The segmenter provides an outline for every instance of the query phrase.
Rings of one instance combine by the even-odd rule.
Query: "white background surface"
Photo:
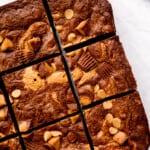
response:
[[[132,67],[133,72],[137,81],[138,89],[140,93],[144,106],[149,122],[149,126],[150,124],[150,0],[108,0],[111,2],[115,19],[115,24],[117,29],[117,33],[119,34],[121,42],[122,42],[128,59]]]
[[[128,59],[132,67],[133,72],[137,81],[138,89],[140,93],[144,106],[149,122],[149,126],[150,124],[150,0],[108,0],[111,2],[115,19],[115,24],[117,29],[117,33],[120,37],[120,39],[123,44]],[[10,2],[15,0],[0,0],[0,5]]]

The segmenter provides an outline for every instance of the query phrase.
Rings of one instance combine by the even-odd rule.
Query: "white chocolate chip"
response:
[[[21,95],[21,90],[20,89],[16,89],[12,91],[12,97],[15,98],[19,98]]]
[[[114,127],[119,129],[121,126],[121,120],[118,118],[114,118],[112,123]]]
[[[58,136],[62,136],[62,133],[59,131],[50,131],[51,135],[54,137]]]
[[[50,131],[45,131],[44,136],[45,137],[43,137],[45,142],[47,142],[52,136]]]
[[[45,142],[47,142],[53,137],[62,136],[62,133],[59,131],[45,131],[44,136],[45,137],[43,137]]]
[[[113,106],[111,101],[107,101],[103,103],[104,110],[105,109],[111,109],[112,107]]]
[[[109,129],[109,133],[113,135],[117,133],[118,131],[118,129],[113,127],[110,127]]]
[[[69,42],[71,42],[76,38],[76,34],[75,33],[71,33],[67,36],[69,37],[67,38]]]
[[[65,15],[66,19],[71,19],[73,17],[74,13],[72,9],[66,9],[65,11]]]
[[[0,107],[2,107],[6,105],[6,102],[4,97],[1,93],[0,96]]]
[[[125,142],[128,138],[127,134],[125,132],[119,131],[118,133],[113,136],[113,140],[117,142],[117,143],[121,145],[125,143]]]
[[[108,113],[105,118],[109,123],[112,123],[113,119],[113,115],[109,113]]]

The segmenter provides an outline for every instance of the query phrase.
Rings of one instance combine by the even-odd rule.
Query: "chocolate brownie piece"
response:
[[[89,148],[88,140],[87,140],[83,125],[82,123],[79,115],[77,115],[72,117],[71,117],[49,126],[42,128],[38,130],[34,131],[26,136],[27,135],[23,135],[24,139],[24,142],[27,148],[27,150],[37,149],[46,150],[85,150],[88,146]]]
[[[77,111],[77,108],[75,100],[67,98],[66,96],[70,88],[70,85],[60,57],[56,57],[43,62],[12,73],[4,76],[3,77],[5,85],[6,85],[7,91],[9,94],[14,103],[12,105],[19,125],[25,124],[29,125],[27,129],[25,129],[26,131],[31,128],[36,127],[43,124],[59,118],[63,117],[76,111]],[[73,96],[71,90],[69,93],[72,98]],[[74,70],[73,75],[75,72]]]
[[[14,125],[9,112],[6,101],[5,100],[4,96],[1,90],[0,91],[0,139],[12,134],[16,132],[14,126]],[[11,100],[10,98],[11,102],[12,104],[13,102],[12,98]]]
[[[113,18],[112,9],[110,3],[106,0],[91,0],[93,1],[87,0],[55,0],[55,2],[52,0],[48,0],[56,26],[56,28],[58,32],[64,46],[65,47],[70,45],[79,43],[79,42],[96,36],[101,35],[106,33],[115,32],[114,20]]]
[[[2,71],[19,65],[23,63],[27,63],[33,60],[58,52],[57,46],[56,46],[52,31],[51,32],[50,28],[44,9],[44,7],[41,0],[19,0],[17,1],[12,3],[5,6],[0,7],[0,19],[1,17],[0,24],[0,56],[1,54],[0,61],[0,71]]]
[[[116,36],[113,37],[100,42],[98,42],[88,46],[75,51],[70,52],[66,54],[67,56],[68,63],[72,72],[76,69],[76,75],[73,74],[73,78],[76,78],[75,82],[78,92],[80,98],[80,102],[84,105],[86,105],[94,101],[103,99],[107,97],[122,93],[136,88],[136,83],[134,78],[132,72],[131,68],[126,58],[123,47],[119,40],[120,39]]]
[[[19,65],[23,63],[27,63],[33,60],[35,60],[57,52],[59,52],[54,39],[53,34],[51,29],[41,0],[19,0],[5,6],[0,7],[0,56],[0,72],[5,70]],[[58,32],[60,33],[60,38],[64,46],[66,46],[71,43],[74,44],[91,37],[94,37],[101,34],[115,31],[112,13],[111,5],[105,0],[95,0],[91,2],[86,0],[82,1],[65,0],[61,1],[60,0],[54,1],[50,0],[49,4],[52,9],[52,14],[54,18]],[[80,11],[82,11],[82,16],[80,12]]]
[[[150,143],[150,135],[148,127],[148,123],[145,114],[142,103],[139,96],[138,92],[134,92],[134,93],[118,98],[108,101],[104,102],[104,103],[90,109],[86,110],[85,116],[87,121],[87,124],[93,140],[94,145],[96,146],[98,150],[147,150]]]

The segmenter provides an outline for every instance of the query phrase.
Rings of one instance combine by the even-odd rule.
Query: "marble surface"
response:
[[[149,40],[150,32],[150,18],[149,20],[150,12],[150,0],[126,0],[122,1],[118,0],[109,0],[112,4],[115,21],[116,27],[117,29],[117,33],[120,37],[120,39],[123,44],[128,59],[132,67],[133,72],[137,81],[138,89],[140,93],[149,122],[149,126],[150,124],[150,72],[150,38]],[[2,5],[15,0],[0,0],[0,5]]]

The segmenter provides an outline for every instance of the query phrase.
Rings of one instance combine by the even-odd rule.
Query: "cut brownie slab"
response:
[[[148,127],[148,123],[146,117],[141,100],[140,99],[138,92],[134,92],[134,93],[118,98],[108,101],[104,102],[104,103],[92,108],[85,111],[85,116],[87,120],[87,124],[93,140],[94,145],[96,146],[98,150],[147,150],[150,143],[150,136]]]
[[[119,40],[120,39],[116,36],[106,40],[93,44],[75,51],[70,52],[66,54],[67,56],[68,63],[72,72],[76,70],[76,74],[72,74],[72,75],[74,79],[76,78],[75,82],[78,92],[80,99],[81,104],[85,105],[89,104],[94,101],[103,99],[107,97],[122,93],[136,88],[136,83],[133,76],[130,65],[129,64],[124,53],[124,51],[122,45]]]
[[[56,26],[56,28],[62,41],[62,43],[65,47],[74,44],[81,43],[79,42],[93,37],[107,33],[114,32],[115,32],[114,20],[113,18],[112,9],[110,3],[106,0],[91,0],[93,1],[85,0],[81,0],[83,1],[77,0],[55,0],[55,2],[52,0],[48,0],[50,8],[52,12],[52,15],[54,19]]]
[[[66,73],[60,56],[38,64],[10,74],[3,77],[8,92],[11,97],[14,101],[13,106],[17,119],[19,123],[25,121],[29,126],[29,128],[35,127],[74,112],[78,110]],[[122,46],[117,37],[113,37],[104,41],[96,43],[80,50],[77,50],[67,54],[68,62],[71,69],[71,73],[76,86],[78,91],[80,102],[83,105],[87,105],[97,100],[103,99],[107,97],[122,93],[136,88],[136,84],[132,74],[131,69],[125,56]]]
[[[25,0],[19,1],[0,7],[0,56],[0,72],[10,68],[15,67],[23,63],[27,63],[33,60],[47,56],[54,53],[59,52],[54,39],[52,31],[50,26],[41,0]],[[59,34],[63,44],[65,46],[72,44],[78,43],[87,39],[88,38],[103,34],[104,33],[115,32],[114,22],[113,19],[111,6],[106,0],[82,1],[75,1],[71,0],[67,1],[66,0],[60,1],[61,0],[53,1],[49,0],[49,4],[52,10],[52,14],[54,18],[56,24],[56,28],[60,34]]]
[[[27,124],[27,128],[26,131],[30,128],[35,127],[40,125],[51,121],[62,117],[72,113],[77,110],[76,102],[72,99],[66,98],[67,92],[70,88],[70,85],[63,65],[61,61],[61,57],[56,57],[54,58],[41,63],[18,71],[7,75],[3,77],[7,90],[14,102],[12,106],[16,115],[17,120],[19,125],[26,124]],[[69,93],[70,95],[72,97],[72,93]]]
[[[87,147],[89,147],[88,140],[87,140],[83,125],[80,119],[80,117],[81,116],[77,115],[70,118],[64,119],[64,120],[49,126],[42,128],[38,130],[34,131],[26,136],[27,135],[22,135],[24,139],[25,144],[27,148],[27,150],[37,149],[44,150],[86,150]]]

